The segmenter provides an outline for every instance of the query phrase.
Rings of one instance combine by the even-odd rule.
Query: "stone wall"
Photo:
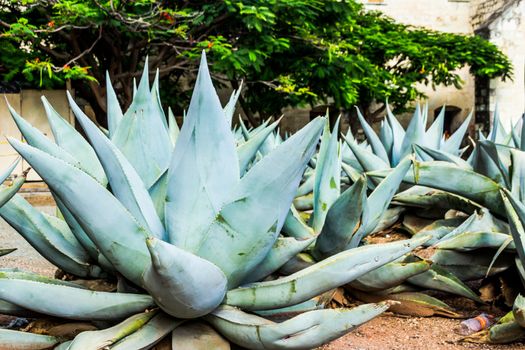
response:
[[[516,122],[525,110],[525,39],[525,1],[517,0],[519,1],[510,1],[505,4],[503,10],[499,13],[497,18],[489,19],[489,23],[486,23],[488,32],[488,39],[504,52],[510,59],[513,65],[514,72],[512,80],[503,81],[500,79],[494,79],[490,81],[489,97],[489,111],[492,116],[497,104],[503,122],[509,130],[511,125]]]
[[[466,1],[434,0],[392,0],[376,1],[364,0],[365,8],[369,10],[376,10],[381,12],[402,23],[446,32],[461,33],[472,33],[472,26],[470,21],[471,9],[470,3]]]
[[[472,25],[475,30],[483,26],[488,21],[497,17],[501,15],[501,11],[503,11],[505,7],[511,3],[516,2],[513,0],[471,0],[471,21]]]
[[[471,21],[471,5],[469,1],[433,0],[393,0],[375,1],[363,0],[366,9],[379,11],[401,23],[417,26],[439,31],[463,34],[469,34],[473,32]],[[464,82],[463,88],[459,90],[452,86],[445,87],[439,84],[435,90],[430,86],[420,85],[419,89],[429,97],[427,101],[429,105],[429,122],[433,120],[435,110],[443,105],[460,107],[461,111],[454,119],[452,123],[453,130],[473,109],[475,102],[475,86],[473,77],[469,73],[467,66],[459,71],[461,77]],[[411,114],[406,114],[400,118],[405,125]]]

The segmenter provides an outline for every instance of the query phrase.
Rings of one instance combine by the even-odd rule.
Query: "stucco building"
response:
[[[476,127],[487,127],[488,118],[492,116],[497,104],[503,120],[508,127],[521,116],[525,109],[525,1],[519,0],[362,0],[368,10],[380,11],[400,22],[408,24],[446,32],[481,35],[499,47],[511,59],[514,69],[514,75],[512,80],[503,81],[499,79],[489,80],[475,80],[469,73],[467,68],[460,70],[464,85],[460,91],[452,87],[438,86],[435,91],[430,87],[421,87],[429,97],[428,101],[431,116],[443,104],[457,108],[451,108],[455,124],[465,117],[473,109],[476,117]]]

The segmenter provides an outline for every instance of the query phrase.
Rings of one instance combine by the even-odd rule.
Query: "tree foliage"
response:
[[[69,78],[76,90],[96,108],[105,109],[105,73],[106,69],[116,84],[116,90],[127,104],[132,100],[133,79],[138,76],[145,57],[149,56],[150,67],[159,69],[164,90],[171,105],[183,106],[187,104],[189,83],[194,78],[200,50],[206,50],[218,83],[235,88],[241,79],[245,82],[241,102],[250,119],[256,111],[262,116],[279,113],[283,106],[332,102],[336,107],[347,108],[355,104],[366,107],[374,101],[388,101],[398,109],[406,108],[408,102],[424,96],[415,83],[425,83],[461,86],[462,82],[456,70],[468,64],[472,74],[481,77],[510,77],[512,69],[508,59],[492,44],[479,37],[435,32],[400,24],[378,13],[364,11],[363,6],[353,1],[325,0],[227,0],[219,1],[34,0],[16,1],[2,0],[0,4],[2,34],[0,38],[0,72],[4,81],[23,81],[33,87],[59,87]]]

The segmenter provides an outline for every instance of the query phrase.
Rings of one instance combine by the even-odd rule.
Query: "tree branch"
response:
[[[58,71],[64,70],[63,69],[67,66],[68,66],[72,63],[80,59],[84,56],[91,52],[97,43],[98,43],[102,36],[102,32],[103,28],[102,25],[99,29],[99,33],[98,36],[89,48],[85,50],[64,64]]]

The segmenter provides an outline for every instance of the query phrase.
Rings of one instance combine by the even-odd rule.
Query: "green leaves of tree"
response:
[[[147,0],[125,1],[63,0],[52,1],[32,0],[21,6],[14,0],[0,6],[0,16],[4,22],[0,37],[0,70],[5,81],[22,79],[20,62],[26,62],[24,72],[31,85],[50,87],[62,85],[66,79],[76,79],[72,86],[94,106],[99,105],[104,109],[104,88],[88,81],[103,81],[106,69],[114,77],[117,94],[130,100],[134,78],[142,65],[143,56],[150,55],[153,68],[159,68],[161,78],[169,88],[164,93],[170,105],[187,106],[188,91],[180,81],[194,81],[200,51],[206,50],[219,84],[235,87],[240,79],[246,82],[241,99],[242,108],[265,115],[278,114],[283,106],[333,102],[338,107],[348,108],[357,103],[364,107],[375,101],[387,100],[398,110],[406,106],[408,102],[422,96],[417,83],[462,87],[463,82],[456,70],[469,65],[471,73],[479,77],[510,77],[512,70],[509,60],[492,44],[479,37],[437,32],[403,25],[377,12],[366,12],[357,1],[319,0],[285,0],[163,1]]]

